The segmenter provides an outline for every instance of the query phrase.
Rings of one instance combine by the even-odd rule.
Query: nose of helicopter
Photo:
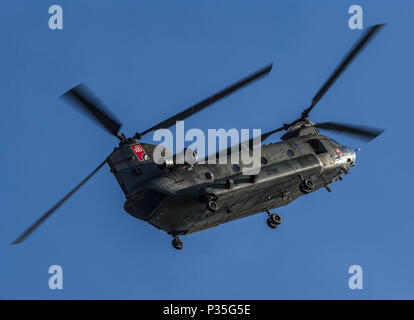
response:
[[[351,166],[354,166],[355,165],[356,157],[356,150],[351,149],[350,156],[350,160]]]
[[[342,146],[341,150],[343,151],[339,161],[341,165],[347,167],[345,168],[350,168],[354,166],[355,166],[356,156],[356,151],[360,150],[358,149],[355,150],[351,148],[346,146]]]

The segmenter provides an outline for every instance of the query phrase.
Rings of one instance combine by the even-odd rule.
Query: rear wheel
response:
[[[183,242],[177,237],[178,238],[174,238],[172,241],[172,244],[175,249],[180,250],[183,248]]]

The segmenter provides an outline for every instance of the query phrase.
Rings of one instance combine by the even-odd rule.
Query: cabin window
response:
[[[240,166],[236,164],[235,163],[232,167],[233,171],[238,172],[241,170]]]
[[[205,175],[206,179],[211,180],[215,177],[214,176],[212,172],[208,171],[205,173]]]
[[[327,152],[326,148],[323,145],[320,140],[316,139],[310,139],[312,140],[308,140],[308,142],[311,146],[315,153],[318,154],[326,153]]]

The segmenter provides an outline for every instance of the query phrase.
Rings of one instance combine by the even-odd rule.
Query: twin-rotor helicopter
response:
[[[286,131],[281,137],[281,142],[261,146],[261,164],[259,172],[249,175],[243,174],[243,163],[233,164],[229,161],[225,164],[193,163],[178,164],[173,161],[160,165],[153,160],[153,152],[157,145],[139,142],[143,136],[158,129],[169,128],[177,122],[189,117],[251,83],[267,75],[272,70],[272,65],[267,66],[221,91],[144,131],[138,132],[129,138],[120,132],[121,123],[109,113],[84,85],[78,85],[67,92],[61,97],[83,111],[119,140],[118,144],[105,160],[74,188],[42,216],[12,243],[17,244],[23,241],[96,173],[100,169],[107,163],[125,195],[124,209],[127,213],[136,218],[147,222],[172,236],[172,246],[177,249],[183,249],[183,243],[180,236],[204,230],[215,226],[260,212],[268,212],[267,225],[272,228],[277,228],[282,221],[281,216],[269,210],[288,204],[300,196],[325,188],[330,191],[329,184],[340,179],[355,165],[356,155],[355,151],[320,133],[320,129],[345,133],[369,140],[381,134],[384,130],[333,122],[314,123],[308,119],[310,113],[331,86],[356,56],[384,25],[375,25],[368,29],[339,65],[313,98],[310,106],[303,110],[299,118],[261,135],[261,142],[277,132]],[[253,139],[243,143],[248,149],[252,147]],[[233,147],[226,151],[228,157],[232,156]],[[241,144],[236,148],[240,151]]]

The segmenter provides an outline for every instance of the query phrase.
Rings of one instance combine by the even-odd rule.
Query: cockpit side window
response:
[[[310,139],[312,140],[308,140],[308,142],[311,146],[315,153],[318,154],[326,153],[327,151],[323,144],[322,144],[320,140],[316,139]]]

